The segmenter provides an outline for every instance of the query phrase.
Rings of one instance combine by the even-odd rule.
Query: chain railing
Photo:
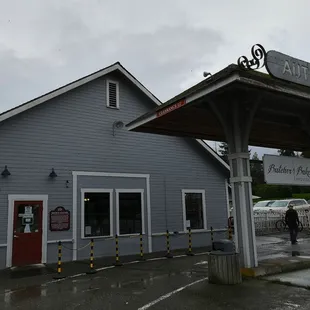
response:
[[[120,254],[121,245],[119,243],[123,236],[115,235],[116,236],[111,236],[101,239],[97,239],[91,238],[87,244],[74,248],[63,245],[64,242],[58,241],[57,253],[54,254],[57,255],[57,273],[54,277],[54,279],[60,279],[64,278],[62,263],[62,256],[64,251],[80,251],[87,248],[90,250],[89,269],[86,273],[91,274],[96,272],[95,266],[95,257],[94,252],[96,248],[102,247],[102,242],[113,240],[115,241],[115,266],[122,266]],[[192,247],[195,247],[195,239],[197,238],[192,235],[192,230],[190,229],[184,232],[168,231],[161,233],[157,233],[149,236],[153,237],[165,237],[166,244],[165,248],[166,252],[165,257],[169,258],[173,258],[173,247],[170,242],[180,238],[184,238],[184,255],[192,256],[194,255]],[[129,238],[138,238],[136,253],[140,261],[145,261],[144,245],[145,239],[150,235],[142,233],[123,237]],[[213,246],[214,239],[217,239],[218,233],[222,234],[227,229],[214,229],[211,227],[209,231],[204,232],[209,234],[205,239],[205,246]]]

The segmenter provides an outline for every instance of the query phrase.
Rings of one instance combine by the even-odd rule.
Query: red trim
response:
[[[157,117],[160,117],[173,111],[185,105],[186,104],[186,100],[184,99],[170,106],[166,107],[163,109],[158,111],[156,114]]]

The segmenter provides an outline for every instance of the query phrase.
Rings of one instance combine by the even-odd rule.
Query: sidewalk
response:
[[[287,234],[280,234],[269,236],[257,236],[257,250],[259,258],[259,267],[248,270],[242,270],[244,276],[251,277],[255,277],[303,269],[310,268],[310,239],[308,234],[303,234],[299,240],[299,244],[293,247],[289,244]],[[40,268],[20,268],[13,270],[7,269],[0,272],[0,288],[17,287],[28,284],[31,280],[32,283],[41,284],[48,282],[57,282],[54,278],[57,274],[57,263],[52,264],[48,264]],[[62,276],[68,278],[83,275],[90,271],[89,260],[84,260],[73,262],[64,262],[62,265]],[[114,267],[115,261],[115,257],[94,258],[94,268],[98,271],[104,270],[108,267]],[[160,259],[165,259],[166,252],[158,252],[144,255],[147,260]],[[120,262],[125,263],[138,262],[140,258],[138,254],[133,256],[128,256],[120,257]],[[211,249],[210,247],[194,248],[193,253],[208,253]],[[176,257],[180,255],[186,257],[185,253],[188,249],[172,250],[173,255]],[[302,257],[292,257],[292,250],[300,252]],[[205,261],[208,258],[204,257]]]
[[[52,264],[47,264],[42,266],[34,267],[35,266],[17,268],[13,270],[10,269],[0,270],[0,289],[14,289],[28,285],[31,283],[38,285],[46,283],[51,283],[59,281],[53,277],[57,276],[57,263]],[[90,267],[89,260],[81,260],[79,261],[62,263],[62,271],[61,275],[65,278],[71,278],[84,275],[90,271]],[[94,269],[98,272],[113,267],[115,263],[115,257],[94,258]],[[159,260],[168,260],[166,257],[165,258],[166,252],[155,252],[157,253],[145,254],[144,257],[146,261]],[[140,263],[140,255],[132,255],[120,257],[120,262],[124,264]],[[170,252],[173,254],[174,258],[168,259],[171,260],[176,259],[179,257],[187,257],[186,253],[187,249],[179,249]],[[212,247],[193,248],[193,253],[200,255],[207,255],[210,251]],[[121,268],[120,266],[115,268]]]

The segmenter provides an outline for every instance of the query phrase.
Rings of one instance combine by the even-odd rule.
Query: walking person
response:
[[[285,217],[285,221],[289,229],[290,235],[291,244],[296,244],[297,242],[298,229],[299,223],[299,219],[297,211],[294,209],[292,204],[289,204],[288,209],[286,212]]]

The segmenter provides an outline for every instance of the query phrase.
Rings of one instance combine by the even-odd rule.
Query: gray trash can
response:
[[[209,283],[218,284],[222,284],[231,285],[238,284],[242,283],[242,277],[240,267],[240,259],[239,254],[234,251],[232,242],[225,242],[221,241],[217,242],[214,242],[214,251],[211,252],[208,257],[208,263]]]

